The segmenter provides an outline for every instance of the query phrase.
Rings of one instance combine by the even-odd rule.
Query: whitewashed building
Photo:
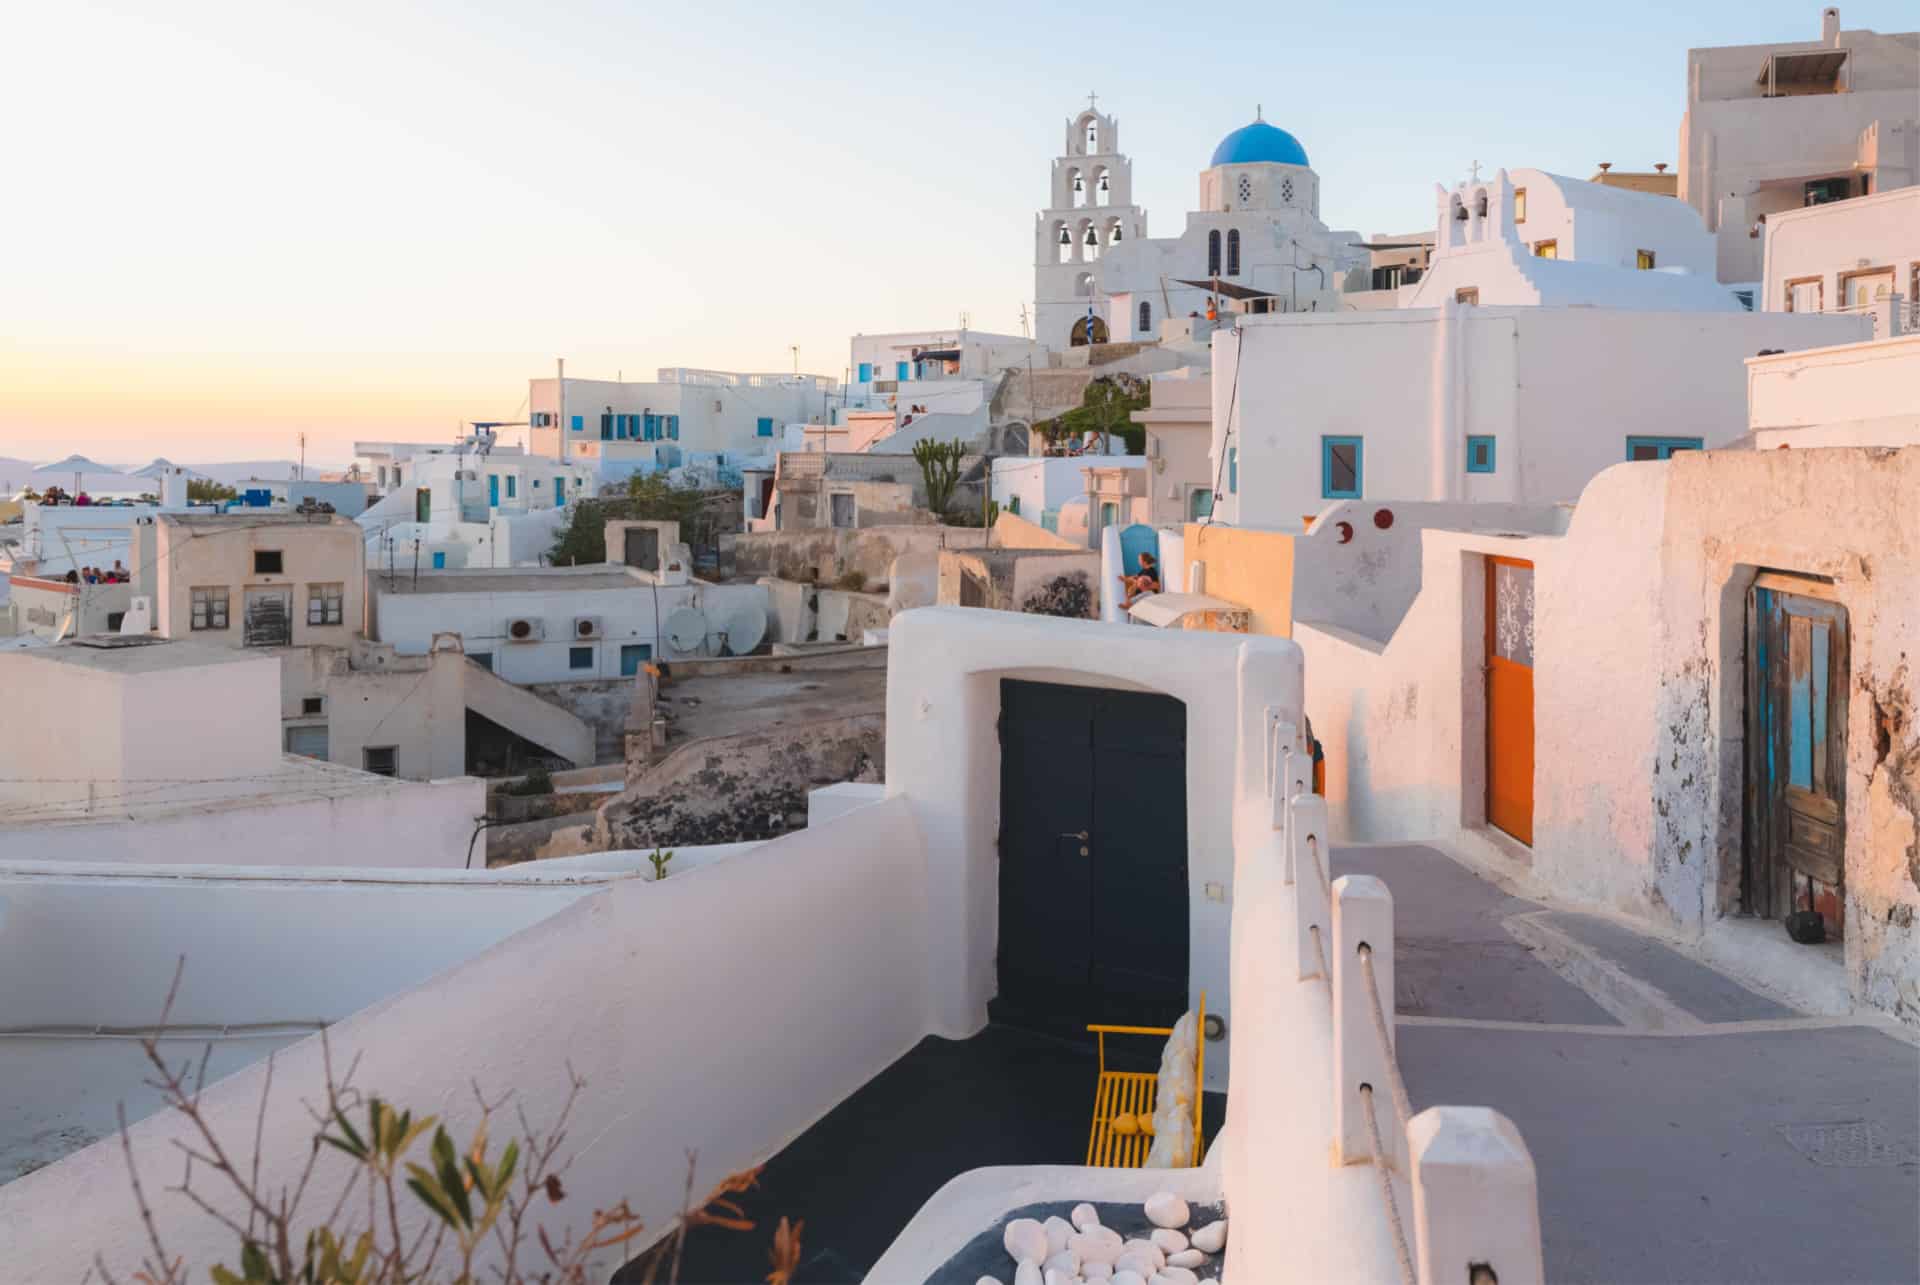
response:
[[[1842,28],[1839,7],[1822,8],[1816,40],[1691,49],[1687,56],[1687,109],[1680,127],[1679,196],[1702,216],[1717,241],[1717,272],[1723,283],[1753,283],[1761,279],[1766,228],[1774,216],[1810,205],[1886,192],[1920,182],[1920,32],[1889,33]]]
[[[1618,308],[1704,312],[1736,312],[1744,306],[1714,275],[1714,242],[1692,207],[1663,196],[1523,168],[1436,188],[1436,238],[1431,262],[1417,282],[1397,291],[1402,307],[1435,307],[1443,298],[1469,304]]]
[[[569,501],[596,494],[598,475],[596,464],[586,460],[561,461],[546,456],[466,450],[424,452],[392,467],[401,483],[355,519],[365,534],[367,566],[396,572],[474,567],[534,566],[542,563],[571,517]]]
[[[1920,185],[1779,213],[1769,219],[1760,307],[1770,311],[1813,312],[1839,310],[1865,313],[1874,319],[1876,335],[1888,336],[1920,328],[1915,302],[1920,299]]]
[[[766,632],[767,589],[759,584],[719,585],[612,564],[572,567],[452,570],[418,575],[377,571],[371,575],[371,636],[404,656],[429,654],[438,635],[458,635],[467,659],[513,684],[528,684],[631,677],[649,662],[744,652],[759,644]]]
[[[340,866],[345,865],[458,866],[475,817],[484,811],[481,784],[467,777],[422,785],[282,751],[280,656],[272,652],[229,648],[201,641],[118,635],[0,654],[0,690],[5,692],[9,728],[46,728],[46,735],[8,734],[0,742],[0,859],[186,865]]]
[[[618,482],[635,473],[670,468],[695,454],[758,455],[772,452],[786,425],[820,421],[838,397],[839,383],[828,376],[774,373],[738,373],[663,367],[652,381],[610,381],[559,377],[529,380],[530,450],[535,456],[593,466],[601,482]]]
[[[1591,478],[1613,463],[1729,444],[1747,432],[1744,359],[1767,349],[1792,350],[1863,340],[1871,333],[1866,318],[1835,315],[1465,305],[1448,299],[1435,308],[1311,316],[1254,315],[1214,338],[1210,473],[1222,480],[1213,500],[1213,520],[1240,526],[1297,528],[1335,499],[1568,503]]]
[[[1222,138],[1199,178],[1199,198],[1180,236],[1149,239],[1146,212],[1131,202],[1131,162],[1118,151],[1118,121],[1090,106],[1067,123],[1064,155],[1055,158],[1049,204],[1035,218],[1035,310],[1037,338],[1055,350],[1097,342],[1159,339],[1162,321],[1205,313],[1216,277],[1223,291],[1258,298],[1258,309],[1288,312],[1335,310],[1345,272],[1366,262],[1357,233],[1330,231],[1322,221],[1320,181],[1297,138],[1259,118]]]

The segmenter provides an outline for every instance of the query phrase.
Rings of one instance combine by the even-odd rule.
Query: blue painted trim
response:
[[[1629,436],[1626,441],[1626,460],[1633,461],[1636,448],[1650,447],[1656,450],[1656,460],[1668,460],[1677,451],[1704,449],[1703,439],[1696,437]]]
[[[571,431],[578,432],[584,431],[584,415],[573,415],[571,418]]]
[[[872,382],[873,363],[863,362],[858,364],[857,373],[857,382],[864,383]]]
[[[1322,436],[1322,494],[1325,499],[1354,498],[1362,498],[1364,487],[1364,438],[1357,436]],[[1336,489],[1333,484],[1333,448],[1347,444],[1354,448],[1353,457],[1354,484],[1351,490]]]
[[[898,361],[896,364],[896,379],[900,381],[907,381],[910,377],[910,363],[906,361]]]
[[[515,498],[517,493],[517,476],[509,473],[506,477],[506,494],[509,499]]]
[[[1493,436],[1471,435],[1467,438],[1467,460],[1466,471],[1470,473],[1493,474],[1496,470],[1496,440]],[[1479,457],[1484,447],[1484,459]]]
[[[773,437],[773,420],[769,417],[761,417],[757,419],[756,430],[758,436],[765,437]]]
[[[1237,494],[1238,488],[1238,469],[1237,446],[1228,448],[1228,490],[1230,494]]]

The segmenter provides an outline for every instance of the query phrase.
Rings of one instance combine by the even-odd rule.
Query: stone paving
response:
[[[1547,1278],[1557,1283],[1746,1282],[1913,1282],[1920,1279],[1920,1050],[1870,1017],[1855,1023],[1809,1018],[1612,919],[1551,909],[1510,895],[1431,847],[1399,845],[1334,851],[1333,874],[1375,874],[1395,893],[1398,1052],[1415,1110],[1438,1103],[1490,1105],[1512,1118],[1527,1141],[1538,1171]],[[1535,917],[1591,955],[1592,968],[1623,976],[1669,1020],[1657,1031],[1638,1025],[1613,996],[1610,1010],[1508,935],[1504,923]]]

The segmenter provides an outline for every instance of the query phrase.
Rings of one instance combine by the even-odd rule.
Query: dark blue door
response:
[[[1002,750],[998,983],[995,1019],[1081,1035],[1088,1022],[1169,1025],[1187,1009],[1189,948],[1184,705],[1166,696],[1003,679],[1000,735]]]

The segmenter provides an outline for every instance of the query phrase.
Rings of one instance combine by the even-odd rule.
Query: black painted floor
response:
[[[795,1279],[805,1285],[859,1281],[936,1190],[964,1171],[986,1166],[1083,1163],[1097,1073],[1094,1047],[1002,1026],[992,1026],[965,1042],[928,1037],[822,1119],[766,1164],[759,1188],[741,1200],[757,1227],[744,1233],[702,1227],[690,1235],[681,1275],[682,1285],[733,1285],[763,1280],[774,1228],[781,1216],[804,1221],[802,1266]],[[1208,1137],[1216,1136],[1224,1115],[1224,1095],[1209,1095],[1206,1104]],[[615,1285],[632,1280],[623,1270]]]

